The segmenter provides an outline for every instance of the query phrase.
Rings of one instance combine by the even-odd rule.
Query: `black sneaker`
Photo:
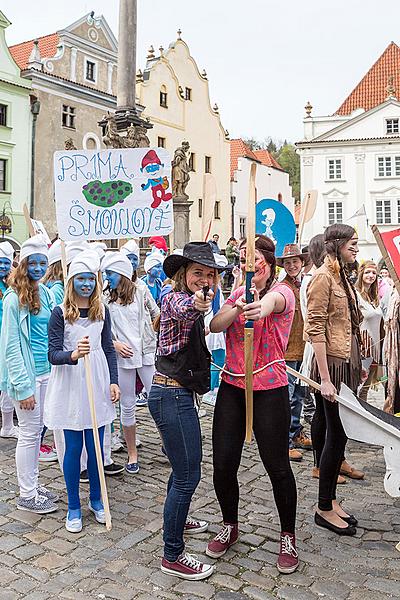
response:
[[[112,463],[109,465],[104,466],[104,471],[105,475],[111,476],[119,474],[123,472],[124,470],[124,465],[119,465],[115,463]]]
[[[87,470],[83,470],[80,474],[80,482],[83,483],[89,483],[88,473]]]

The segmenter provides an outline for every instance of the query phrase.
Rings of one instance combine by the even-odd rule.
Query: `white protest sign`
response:
[[[65,241],[147,237],[154,235],[168,235],[173,229],[173,206],[171,188],[171,159],[164,149],[135,148],[134,149],[82,150],[58,151],[54,153],[54,171],[56,214],[59,237]]]

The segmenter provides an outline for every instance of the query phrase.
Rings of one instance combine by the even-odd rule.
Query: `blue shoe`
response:
[[[82,519],[81,512],[78,508],[78,510],[67,511],[66,523],[65,524],[66,530],[72,533],[79,533],[82,529]]]
[[[95,509],[92,505],[91,501],[89,499],[88,506],[89,510],[95,514],[96,521],[102,524],[106,524],[105,513],[104,508],[101,502],[99,501],[95,504],[98,504],[99,508]]]
[[[137,474],[139,471],[140,470],[139,463],[135,462],[137,463],[129,463],[125,464],[125,471],[130,474]]]

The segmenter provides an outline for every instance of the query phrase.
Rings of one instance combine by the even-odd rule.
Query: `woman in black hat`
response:
[[[214,294],[211,289],[216,279],[217,272],[225,269],[216,265],[210,244],[199,242],[186,244],[181,255],[173,254],[165,259],[163,267],[167,276],[175,281],[174,289],[164,297],[161,308],[159,340],[156,361],[156,371],[148,401],[148,407],[160,433],[165,451],[172,468],[164,509],[164,525],[163,529],[164,549],[161,570],[168,574],[190,580],[204,579],[212,574],[214,566],[202,563],[184,551],[183,533],[198,533],[208,528],[208,523],[187,518],[192,496],[200,480],[202,454],[200,426],[194,400],[194,393],[203,394],[210,390],[210,354],[205,343],[204,314],[211,310],[211,302]]]

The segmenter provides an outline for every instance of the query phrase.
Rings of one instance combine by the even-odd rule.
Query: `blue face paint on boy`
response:
[[[128,254],[127,257],[130,261],[132,265],[133,270],[136,271],[139,265],[139,257],[135,254],[131,253],[133,254]]]
[[[11,269],[11,264],[12,264],[10,259],[3,257],[1,258],[0,259],[0,279],[4,279],[9,273]]]
[[[158,263],[158,264],[154,266],[148,271],[148,275],[150,280],[154,280],[160,277],[162,271],[162,267],[161,263]]]
[[[81,297],[85,298],[89,298],[92,294],[96,286],[96,276],[92,273],[86,272],[88,273],[79,273],[73,277],[73,283],[74,291]]]
[[[105,277],[109,284],[109,286],[111,290],[115,290],[118,286],[121,280],[121,275],[111,270],[106,270],[105,273]]]
[[[48,259],[46,255],[38,253],[39,254],[33,254],[27,257],[27,273],[29,278],[33,281],[38,281],[43,278],[46,272],[48,265]]]

